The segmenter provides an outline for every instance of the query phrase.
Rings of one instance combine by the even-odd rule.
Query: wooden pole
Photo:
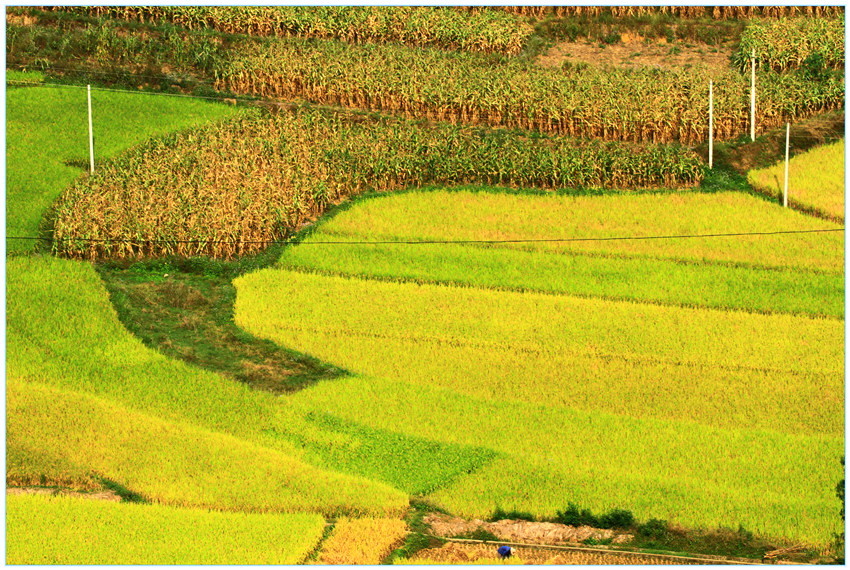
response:
[[[710,81],[709,90],[709,145],[708,149],[709,168],[712,169],[713,167],[713,81]]]
[[[751,56],[751,99],[750,122],[750,127],[751,141],[755,141],[755,120],[756,98],[755,68],[755,51],[753,48]]]
[[[787,123],[786,128],[785,168],[784,177],[783,203],[783,207],[788,207],[788,192],[789,170],[789,161],[790,139],[790,123]]]
[[[92,112],[91,95],[91,87],[89,84],[87,87],[88,105],[88,119],[89,139],[90,161],[90,173],[93,174],[94,172],[94,153],[93,130]]]

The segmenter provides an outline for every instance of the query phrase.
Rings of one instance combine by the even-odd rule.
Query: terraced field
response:
[[[796,158],[791,210],[779,207],[771,194],[772,172],[750,174],[758,195],[727,163],[711,172],[704,162],[704,95],[714,77],[718,138],[729,139],[746,130],[746,53],[728,68],[620,69],[568,61],[549,69],[536,63],[545,46],[573,34],[603,45],[622,33],[699,37],[702,29],[749,41],[762,63],[759,130],[844,106],[842,11],[764,10],[765,21],[737,20],[760,12],[734,9],[472,9],[436,8],[18,7],[7,10],[7,64],[29,68],[8,74],[7,82],[6,439],[7,487],[25,488],[7,496],[6,559],[9,564],[341,564],[494,562],[482,548],[439,548],[427,534],[427,510],[473,519],[520,517],[563,521],[573,514],[650,546],[758,558],[770,549],[800,544],[806,560],[835,560],[844,448],[844,312],[843,147],[826,147]],[[97,174],[88,175],[85,88],[94,85]],[[530,551],[510,562],[611,563],[628,558],[547,556]],[[286,98],[245,109],[251,96]],[[157,96],[147,90],[241,101]],[[246,369],[269,381],[252,383],[235,373]],[[726,161],[743,143],[721,144]],[[812,37],[829,49],[818,60]],[[618,84],[633,95],[620,106]],[[608,524],[614,512],[632,522]]]
[[[601,511],[617,507],[632,509],[641,519],[662,518],[696,528],[739,524],[767,535],[825,540],[831,527],[831,481],[839,475],[843,427],[842,234],[837,233],[598,242],[426,245],[416,243],[442,236],[459,240],[632,235],[674,235],[779,229],[794,231],[837,228],[747,196],[727,194],[694,195],[662,194],[618,198],[613,212],[612,197],[543,197],[456,191],[394,195],[360,203],[323,224],[301,244],[286,251],[277,266],[237,279],[236,323],[255,334],[326,360],[358,375],[300,392],[292,400],[370,427],[423,435],[433,440],[492,449],[498,456],[483,468],[429,495],[441,505],[464,516],[484,517],[498,507],[549,516],[570,501]],[[633,259],[656,261],[654,282],[667,284],[678,271],[689,284],[660,304],[657,289],[643,282],[621,299],[599,298],[604,288],[628,289],[628,278],[571,269],[591,255],[611,267]],[[712,277],[700,280],[711,265],[723,267],[727,291],[769,272],[792,284],[786,289],[755,285],[749,294],[771,304],[769,314],[743,310],[713,290]],[[833,316],[785,305],[813,275],[831,276],[833,285],[812,296],[810,307],[833,305]],[[563,276],[555,287],[541,287],[534,261],[546,257],[550,274]]]
[[[279,515],[235,513],[224,513],[146,505],[120,504],[74,498],[17,495],[7,497],[7,564],[63,564],[67,565],[94,564],[157,564],[164,565],[187,564],[295,564],[303,560],[320,540],[325,520],[317,515],[301,514]]]

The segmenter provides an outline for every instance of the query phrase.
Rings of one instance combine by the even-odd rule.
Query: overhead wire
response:
[[[191,240],[160,238],[156,239],[124,238],[95,238],[19,236],[6,236],[6,239],[56,241],[75,241],[93,243],[179,244],[214,244],[253,245],[259,244],[328,245],[338,246],[353,245],[443,245],[526,243],[558,243],[646,240],[702,238],[763,236],[837,232],[844,231],[844,227],[836,228],[805,230],[787,230],[756,232],[747,232],[637,236],[578,237],[570,238],[546,238],[445,240],[373,240],[335,241],[312,241],[306,242],[292,239],[282,240]]]

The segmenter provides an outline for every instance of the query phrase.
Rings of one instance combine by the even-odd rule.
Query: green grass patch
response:
[[[385,482],[412,495],[424,495],[452,483],[455,479],[469,474],[491,461],[498,454],[490,449],[439,443],[412,436],[367,427],[320,412],[308,412],[307,419],[329,432],[344,435],[347,439],[345,445],[329,446],[311,446],[304,457],[311,463],[341,472],[357,474],[375,480]]]
[[[324,518],[314,514],[265,514],[225,513],[59,497],[25,496],[9,496],[6,500],[6,560],[8,564],[26,564],[100,565],[247,564],[289,565],[300,563],[320,538],[324,527]]]
[[[62,87],[25,87],[8,89],[6,95],[7,128],[6,177],[6,231],[8,236],[39,236],[44,212],[68,184],[86,172],[89,165],[86,88],[79,86]],[[207,101],[129,93],[116,93],[94,90],[92,96],[96,165],[103,160],[153,136],[223,118],[236,112],[233,107]],[[31,251],[37,243],[29,240],[7,240],[7,250],[11,253]],[[62,128],[57,130],[57,121],[61,121]]]

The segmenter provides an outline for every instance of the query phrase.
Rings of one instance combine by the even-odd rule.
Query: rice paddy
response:
[[[11,495],[6,497],[6,563],[17,565],[87,565],[264,564],[273,565],[296,564],[303,561],[322,536],[324,518],[314,514],[296,514],[280,515],[214,512],[197,509],[180,509],[151,505],[104,502],[77,498]]]
[[[235,93],[284,94],[338,107],[326,110],[296,102],[275,114],[182,98],[94,90],[97,174],[88,175],[84,86],[8,87],[7,233],[37,240],[9,240],[6,269],[7,487],[38,487],[7,496],[7,564],[229,564],[530,563],[647,563],[647,559],[523,552],[507,562],[478,547],[431,549],[403,560],[395,549],[421,527],[420,508],[472,519],[519,512],[540,520],[557,518],[568,505],[601,514],[627,508],[639,523],[659,519],[686,534],[738,528],[736,536],[834,553],[845,439],[843,142],[795,158],[791,210],[753,194],[699,188],[707,170],[694,148],[705,136],[702,101],[708,77],[716,78],[720,138],[743,132],[745,80],[734,68],[627,72],[592,66],[539,69],[518,52],[535,33],[526,18],[562,15],[667,17],[664,8],[525,7],[490,10],[398,8],[440,25],[365,32],[377,10],[246,9],[234,20],[225,8],[103,8],[84,13],[10,11],[8,60],[48,68],[69,58],[127,78],[143,69],[179,78],[168,89],[215,80]],[[173,259],[133,261],[158,256],[192,256],[199,280],[224,259],[255,253],[316,219],[265,268],[244,274],[264,261],[228,265],[237,293],[230,326],[328,365],[329,374],[299,390],[276,393],[255,389],[193,359],[175,360],[127,331],[92,259],[156,284],[175,283]],[[781,33],[758,44],[761,59],[775,70],[762,70],[761,127],[844,105],[838,43],[820,71],[801,42],[783,42]],[[713,18],[807,13],[810,20],[833,10],[681,7],[672,12]],[[506,30],[485,43],[479,22],[503,22]],[[122,499],[110,502],[46,494],[61,490]],[[763,193],[772,193],[770,170],[749,178]],[[46,76],[25,70],[8,77],[39,84]],[[834,25],[807,31],[816,37],[837,37]],[[625,86],[631,95],[623,108],[612,85]],[[227,38],[229,32],[295,38]],[[785,19],[750,28],[783,30]],[[48,236],[60,258],[43,254]]]
[[[478,471],[428,495],[446,509],[470,517],[483,517],[498,507],[551,516],[569,500],[599,511],[617,507],[630,509],[641,519],[664,518],[689,527],[743,526],[768,536],[824,541],[831,521],[831,480],[838,477],[843,435],[843,322],[840,318],[695,307],[690,303],[645,303],[639,294],[628,301],[525,290],[516,248],[538,249],[538,243],[486,248],[517,281],[512,288],[492,288],[472,271],[459,284],[440,282],[438,273],[405,275],[405,258],[380,267],[361,247],[319,245],[325,241],[405,241],[586,235],[604,226],[607,235],[701,233],[780,227],[791,229],[836,227],[739,194],[621,196],[616,211],[604,207],[613,197],[563,197],[455,192],[408,193],[359,203],[321,225],[308,239],[283,254],[279,265],[237,279],[236,322],[247,330],[352,371],[356,376],[322,384],[293,396],[294,400],[361,424],[499,452],[497,457]],[[746,271],[767,269],[803,281],[814,271],[835,272],[844,259],[839,240],[828,233],[807,235],[822,245],[771,247],[770,239],[679,240],[680,245],[637,242],[542,244],[539,248],[566,260],[592,252],[663,260],[683,256],[694,266],[722,262]],[[425,268],[442,266],[442,246],[410,245]],[[476,268],[480,246],[459,244],[450,254]],[[667,207],[684,203],[692,216],[659,215]],[[777,306],[795,292],[774,290]],[[835,300],[843,299],[843,287],[836,282]]]
[[[813,149],[790,159],[789,164],[788,199],[789,204],[816,211],[825,216],[843,223],[845,216],[845,171],[844,166],[845,144],[844,139]],[[782,162],[769,167],[752,171],[747,176],[752,185],[769,195],[781,198],[784,190],[785,177],[784,170],[785,166]]]

